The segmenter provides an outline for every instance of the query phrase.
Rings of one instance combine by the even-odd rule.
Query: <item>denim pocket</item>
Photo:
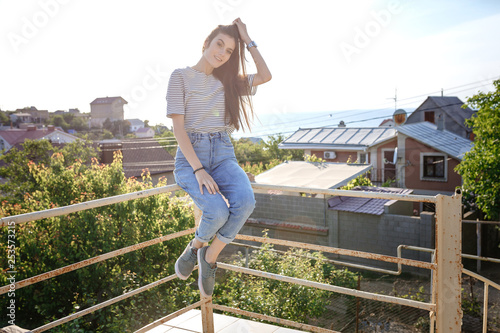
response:
[[[222,135],[221,138],[221,140],[225,145],[230,146],[232,147],[232,143],[230,138],[229,135]]]
[[[199,140],[198,136],[194,135],[190,135],[190,137],[189,135],[190,141],[193,147],[195,147],[195,146],[199,141]]]

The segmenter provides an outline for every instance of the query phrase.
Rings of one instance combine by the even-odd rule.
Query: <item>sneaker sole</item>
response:
[[[198,285],[200,292],[200,294],[204,297],[212,297],[208,295],[207,295],[203,288],[202,277],[204,272],[203,271],[201,262],[201,252],[203,252],[199,250],[201,250],[200,248],[197,252],[198,264],[199,262],[198,268],[199,272],[198,273]]]
[[[175,272],[178,278],[182,280],[187,280],[190,275],[190,274],[187,276],[182,275],[179,270],[178,265],[178,260],[180,259],[178,259],[175,264]]]

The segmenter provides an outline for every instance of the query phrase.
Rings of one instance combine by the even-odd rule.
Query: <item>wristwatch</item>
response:
[[[255,41],[251,41],[247,46],[247,50],[250,51],[250,48],[253,47],[257,47],[257,43],[256,45]]]

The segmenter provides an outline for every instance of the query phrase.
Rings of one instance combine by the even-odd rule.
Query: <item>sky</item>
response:
[[[138,118],[156,124],[172,125],[166,114],[166,93],[171,72],[175,69],[195,65],[200,58],[203,40],[219,24],[230,24],[239,16],[246,25],[249,35],[257,44],[273,76],[271,81],[259,87],[253,99],[255,113],[258,118],[251,133],[240,132],[236,135],[261,136],[301,127],[334,126],[342,119],[350,126],[376,126],[396,108],[411,110],[417,107],[430,95],[458,96],[464,101],[479,91],[493,90],[492,82],[500,77],[500,45],[497,34],[500,29],[500,1],[492,0],[463,1],[459,0],[380,0],[374,1],[324,0],[299,1],[291,0],[139,0],[0,0],[0,110],[11,110],[31,106],[50,112],[77,108],[82,112],[90,112],[90,103],[97,97],[121,96],[129,102],[125,107],[125,119]],[[256,72],[251,55],[247,53],[247,72]]]

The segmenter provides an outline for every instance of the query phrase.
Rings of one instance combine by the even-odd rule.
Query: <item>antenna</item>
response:
[[[395,88],[395,96],[392,98],[386,98],[389,99],[393,99],[395,102],[395,112],[397,109],[397,88]]]

